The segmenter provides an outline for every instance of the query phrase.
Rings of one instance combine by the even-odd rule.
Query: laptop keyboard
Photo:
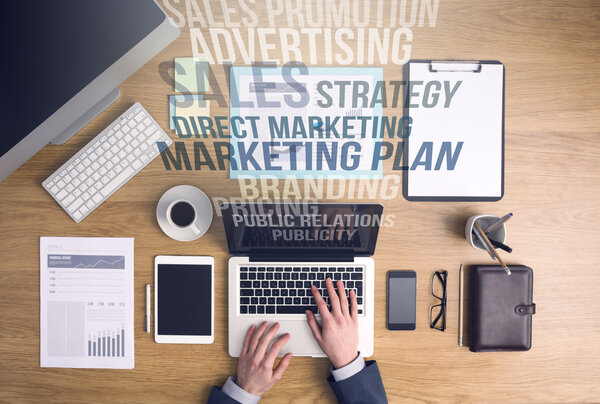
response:
[[[329,308],[331,310],[330,300],[326,288],[326,279],[330,278],[335,283],[339,280],[343,281],[347,295],[351,289],[356,292],[358,307],[358,314],[363,314],[364,268],[355,266],[350,267],[296,266],[250,266],[239,268],[240,282],[240,314],[304,314],[307,309],[316,314],[319,312],[314,298],[311,291],[311,286],[315,285],[323,297]]]

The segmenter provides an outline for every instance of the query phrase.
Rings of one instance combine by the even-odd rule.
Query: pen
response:
[[[495,248],[499,248],[509,253],[512,253],[512,248],[502,243],[492,239],[488,237],[488,238],[491,243]]]
[[[482,237],[489,248],[493,253],[495,257],[499,262],[505,271],[507,275],[511,275],[511,271],[501,258],[493,247],[489,240],[477,222],[475,220],[474,225],[477,229]]]
[[[459,271],[459,333],[458,342],[459,346],[463,346],[463,319],[464,301],[463,303],[464,283],[463,264],[461,263]]]
[[[479,240],[483,247],[488,253],[493,260],[495,257],[493,252],[491,251],[493,248],[488,247],[488,244],[486,244],[480,233],[477,228],[473,227],[473,232]]]
[[[145,331],[146,333],[150,333],[150,310],[151,290],[151,286],[150,284],[146,284],[145,291],[146,289],[146,303],[145,324]]]
[[[513,213],[508,213],[508,214],[504,216],[498,220],[487,227],[484,232],[489,233],[497,229],[501,226],[513,216]]]

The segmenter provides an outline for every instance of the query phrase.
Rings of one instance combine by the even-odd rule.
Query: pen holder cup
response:
[[[476,215],[468,218],[465,227],[465,237],[473,248],[481,250],[486,250],[478,238],[473,232],[474,224],[476,220],[480,227],[484,230],[499,219],[499,217],[492,215]],[[502,243],[506,242],[506,225],[502,224],[498,229],[496,229],[489,234],[487,234],[489,238]]]

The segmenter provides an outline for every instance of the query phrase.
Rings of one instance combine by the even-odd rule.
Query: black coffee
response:
[[[170,213],[171,221],[178,226],[182,227],[186,227],[192,223],[195,218],[195,211],[191,204],[187,202],[182,201],[175,204],[172,208]]]

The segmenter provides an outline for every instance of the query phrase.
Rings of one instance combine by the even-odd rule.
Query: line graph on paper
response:
[[[60,255],[48,254],[48,268],[53,268],[90,269],[125,269],[125,256],[91,255]]]

